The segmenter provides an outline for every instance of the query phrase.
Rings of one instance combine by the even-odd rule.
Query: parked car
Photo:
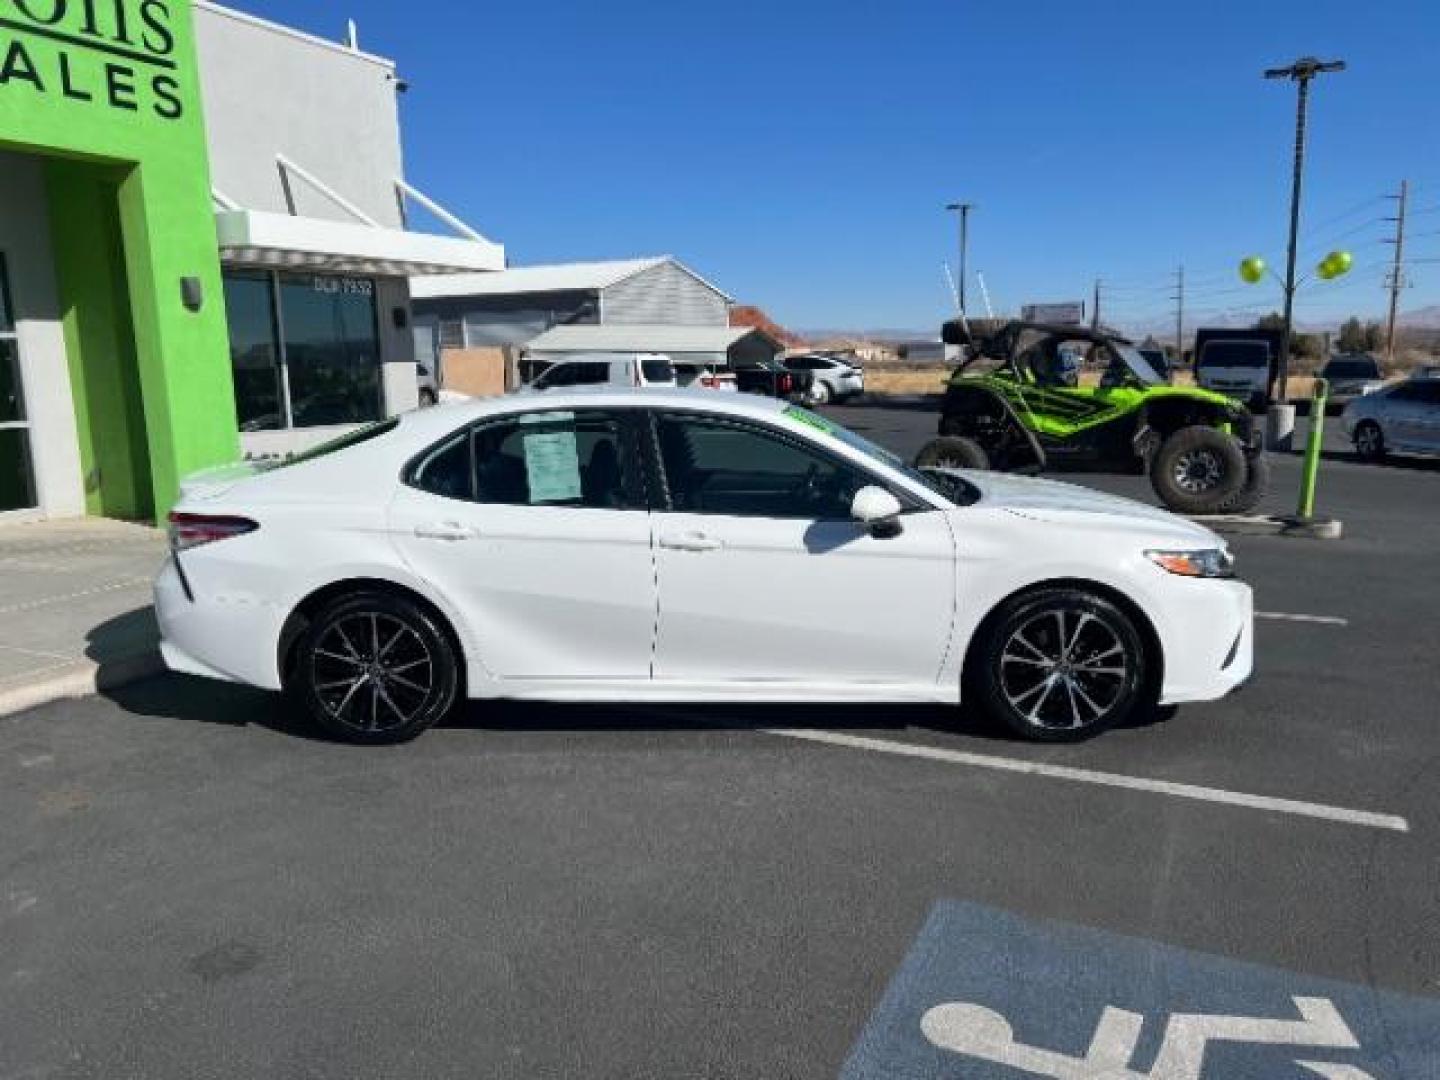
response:
[[[657,353],[584,353],[571,356],[548,367],[528,385],[527,390],[544,390],[580,386],[607,386],[626,387],[676,385],[676,370],[669,356]]]
[[[786,357],[783,362],[784,366],[792,372],[809,374],[811,378],[809,400],[815,404],[824,404],[828,402],[843,403],[864,392],[864,376],[861,368],[840,358],[819,354],[805,354]]]
[[[418,403],[421,408],[435,406],[439,401],[439,383],[431,364],[422,361],[416,363],[418,387]]]
[[[1375,392],[1384,386],[1384,379],[1376,359],[1366,354],[1343,354],[1330,358],[1318,374],[1329,382],[1329,401],[1338,407],[1342,407],[1355,398]]]
[[[714,363],[681,360],[674,362],[677,386],[684,388],[709,389],[733,392],[738,390],[737,378],[734,372],[725,367]]]
[[[1440,379],[1426,378],[1405,380],[1351,400],[1342,413],[1342,426],[1363,460],[1379,461],[1391,453],[1432,455],[1440,453]]]
[[[1259,413],[1265,410],[1277,371],[1280,342],[1280,331],[1255,329],[1249,330],[1223,328],[1197,330],[1196,336],[1194,372],[1198,386],[1245,402],[1252,412]]]
[[[792,372],[777,361],[759,361],[748,363],[735,363],[733,367],[739,391],[787,400],[804,400],[809,392],[812,382],[808,372]]]
[[[1440,379],[1440,365],[1420,365],[1412,370],[1409,377],[1413,379]]]
[[[464,697],[583,701],[974,702],[1022,736],[1046,741],[1084,738],[1161,703],[1214,700],[1244,682],[1252,670],[1252,598],[1222,540],[1209,530],[1160,510],[1074,486],[996,474],[910,468],[898,457],[807,409],[753,396],[605,389],[490,398],[394,417],[273,468],[231,467],[188,478],[169,521],[172,550],[154,586],[164,659],[173,670],[287,692],[332,736],[368,744],[407,740],[442,718]]]

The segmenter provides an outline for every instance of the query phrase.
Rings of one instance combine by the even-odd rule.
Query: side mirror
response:
[[[889,538],[899,535],[902,530],[899,518],[902,510],[900,502],[891,492],[880,486],[868,485],[857,491],[852,502],[851,513],[852,517],[866,527],[872,536],[879,538]]]

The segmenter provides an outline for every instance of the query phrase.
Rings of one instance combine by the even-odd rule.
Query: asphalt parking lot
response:
[[[1232,545],[1258,599],[1257,676],[1241,694],[1067,748],[1017,745],[962,712],[924,707],[848,708],[481,706],[408,746],[376,751],[331,745],[297,729],[269,695],[174,676],[0,720],[0,1077],[1060,1077],[1440,1077],[1440,619],[1440,464],[1359,465],[1332,438],[1319,505],[1346,525],[1339,542],[1239,536]],[[835,408],[834,417],[906,455],[930,437],[935,416],[920,409]],[[1293,500],[1299,461],[1277,460],[1273,510]],[[1149,499],[1143,478],[1082,476],[1074,480]]]

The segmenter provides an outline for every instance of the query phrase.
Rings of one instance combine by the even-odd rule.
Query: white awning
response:
[[[734,343],[752,334],[771,341],[762,331],[747,327],[664,325],[568,325],[556,326],[526,343],[525,348],[530,353],[610,352],[657,352],[671,355],[700,354],[725,354]],[[772,342],[778,350],[782,346]]]
[[[222,263],[347,274],[407,277],[434,274],[504,270],[505,262],[504,246],[494,243],[327,220],[248,210],[221,210],[215,215]]]

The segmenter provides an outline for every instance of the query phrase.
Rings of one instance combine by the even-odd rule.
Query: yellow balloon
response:
[[[1252,284],[1259,282],[1263,278],[1266,268],[1265,260],[1257,256],[1252,256],[1243,260],[1239,266],[1240,277],[1246,282]]]

